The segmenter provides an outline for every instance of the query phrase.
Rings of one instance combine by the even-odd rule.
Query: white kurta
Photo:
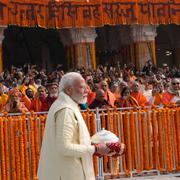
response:
[[[94,146],[91,145],[89,133],[86,126],[78,107],[78,106],[69,96],[64,93],[60,93],[59,97],[51,107],[49,111],[45,129],[45,133],[42,145],[39,164],[38,169],[38,179],[41,180],[95,180],[93,165],[92,156],[94,152]]]

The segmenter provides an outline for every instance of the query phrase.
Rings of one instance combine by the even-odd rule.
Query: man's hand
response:
[[[107,144],[101,143],[100,144],[96,144],[94,145],[95,147],[95,153],[94,154],[99,156],[103,156],[108,154],[110,151],[110,149],[105,145]]]

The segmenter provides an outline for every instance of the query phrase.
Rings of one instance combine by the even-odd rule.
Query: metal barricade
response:
[[[154,108],[146,107],[148,108],[134,109],[130,108],[126,109],[111,109],[103,110],[101,109],[82,111],[82,114],[86,123],[91,136],[97,132],[104,128],[111,131],[117,135],[121,142],[125,143],[127,148],[125,155],[118,158],[104,156],[103,158],[94,157],[94,169],[98,180],[102,180],[105,178],[116,178],[124,176],[129,177],[140,176],[148,174],[171,173],[180,171],[180,108],[176,107],[172,108]],[[0,114],[0,176],[3,180],[16,178],[17,179],[35,179],[36,177],[38,162],[40,154],[40,149],[43,137],[47,113],[29,113],[25,114]]]

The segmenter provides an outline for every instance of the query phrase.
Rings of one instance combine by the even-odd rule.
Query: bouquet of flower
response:
[[[102,129],[104,130],[102,130],[98,132],[94,135],[91,138],[91,140],[92,144],[96,144],[103,143],[107,145],[110,150],[109,154],[107,155],[110,156],[120,156],[124,154],[125,150],[125,144],[119,142],[119,138],[113,133],[109,131]]]

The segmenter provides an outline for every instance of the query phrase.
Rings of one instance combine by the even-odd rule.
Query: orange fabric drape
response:
[[[131,96],[136,99],[139,105],[140,106],[144,106],[148,105],[147,99],[142,93],[138,92],[139,93],[134,92],[130,94],[132,95]]]
[[[159,93],[156,93],[155,96],[154,105],[159,105],[163,104],[162,99],[163,98],[163,94]]]
[[[106,24],[112,25],[121,24],[180,24],[179,5],[178,0],[171,1],[167,0],[114,0],[108,1],[110,0],[76,1],[68,1],[32,0],[20,1],[22,0],[1,0],[2,13],[0,21],[0,25],[7,25],[12,24],[22,26],[36,26],[48,28],[54,28],[77,27],[83,27],[90,26],[88,27],[102,26]]]

